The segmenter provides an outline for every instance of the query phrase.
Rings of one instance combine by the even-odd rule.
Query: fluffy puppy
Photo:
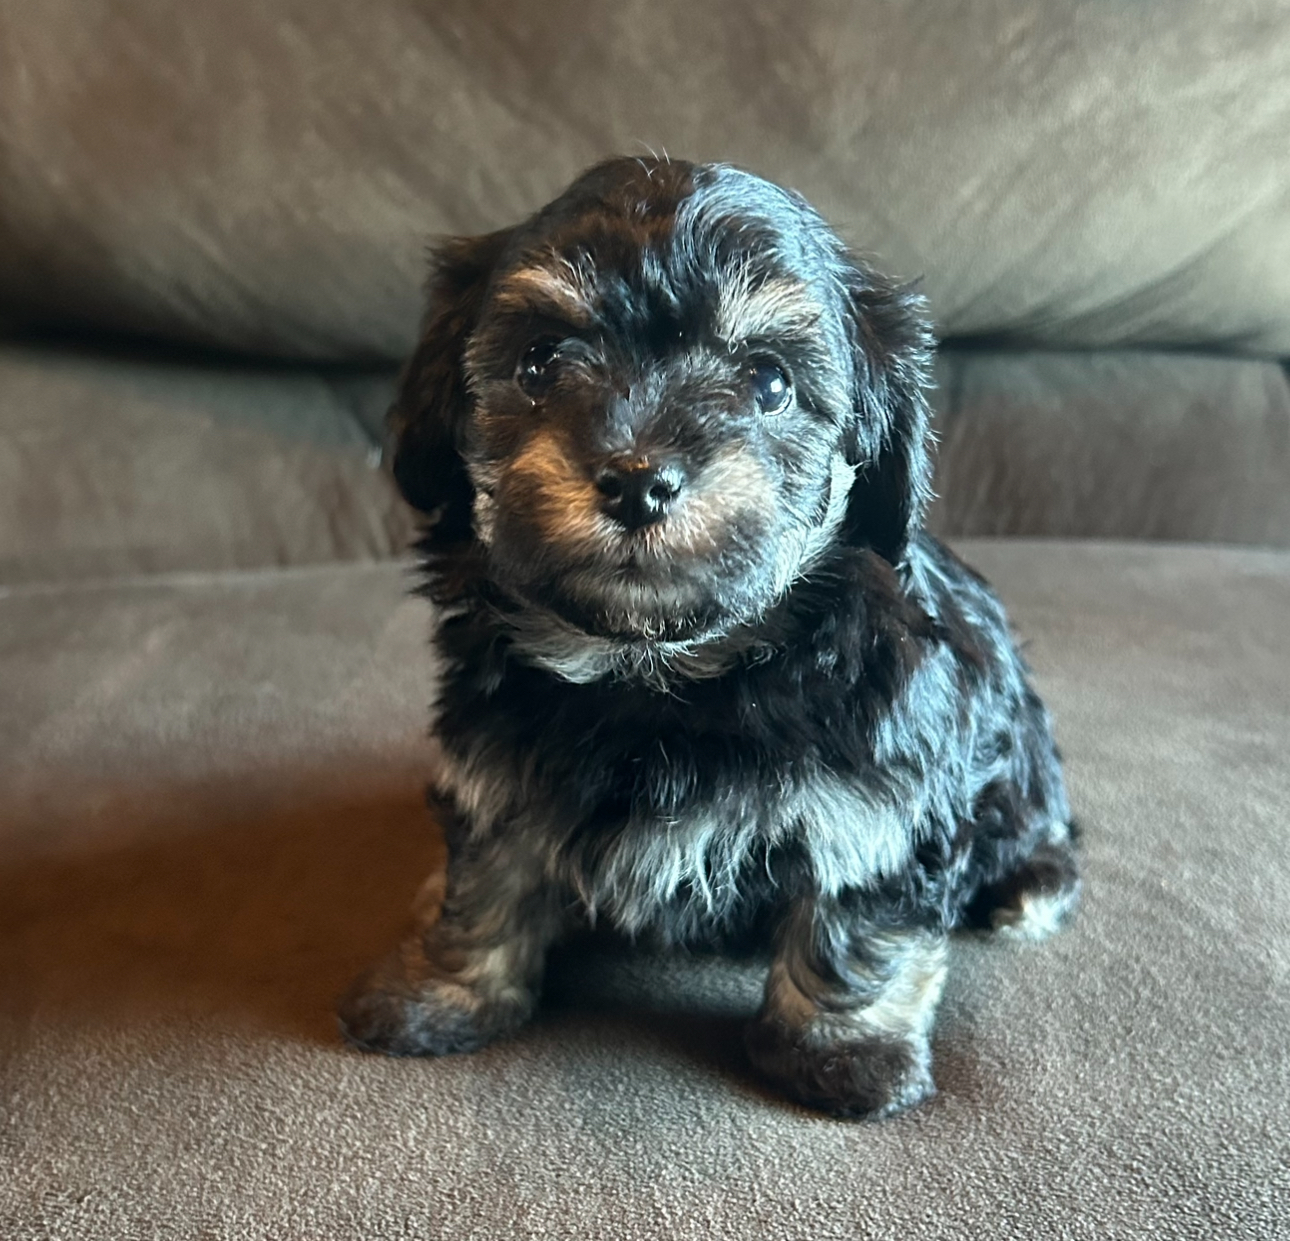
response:
[[[715,948],[765,934],[774,946],[763,1006],[745,1038],[753,1065],[797,1101],[843,1116],[888,1116],[931,1094],[929,1031],[945,973],[947,932],[966,924],[1040,937],[1063,922],[1079,894],[1069,810],[1048,720],[988,584],[920,528],[930,474],[926,380],[931,339],[922,301],[857,260],[802,198],[734,167],[619,158],[589,170],[553,203],[513,230],[449,242],[436,253],[424,326],[392,414],[395,475],[406,498],[428,518],[421,548],[444,674],[437,705],[438,787],[449,816],[447,873],[428,884],[415,935],[355,986],[341,1006],[343,1032],[358,1046],[401,1056],[469,1051],[514,1030],[533,1013],[548,946],[596,918],[628,934]]]

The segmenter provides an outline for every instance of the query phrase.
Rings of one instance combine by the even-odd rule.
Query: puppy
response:
[[[470,1051],[513,1031],[533,1013],[549,945],[592,919],[669,943],[720,948],[764,934],[774,946],[762,1008],[745,1035],[752,1064],[798,1102],[845,1117],[886,1117],[931,1095],[929,1032],[945,974],[947,933],[963,925],[1042,937],[1067,919],[1079,892],[1068,805],[1049,723],[988,584],[919,527],[931,478],[926,381],[932,340],[922,300],[859,262],[800,197],[734,167],[620,158],[590,169],[554,202],[514,229],[446,244],[436,255],[423,330],[391,415],[395,476],[407,500],[428,517],[421,546],[444,672],[437,705],[438,787],[449,815],[447,873],[428,884],[416,934],[353,988],[341,1007],[342,1030],[359,1047],[402,1056]]]

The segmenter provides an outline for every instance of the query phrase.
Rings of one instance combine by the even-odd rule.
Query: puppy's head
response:
[[[437,253],[421,341],[407,367],[392,419],[395,476],[407,500],[435,518],[432,541],[479,540],[493,583],[513,598],[600,638],[626,642],[694,642],[756,620],[837,539],[866,544],[895,564],[920,519],[929,479],[924,383],[930,339],[919,298],[890,284],[851,257],[818,215],[800,197],[731,167],[619,158],[592,169],[531,220],[506,232],[449,242]]]

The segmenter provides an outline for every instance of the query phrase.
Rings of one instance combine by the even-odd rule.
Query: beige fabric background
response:
[[[948,350],[939,355],[933,396],[940,439],[931,526],[946,534],[1162,539],[1290,546],[1290,377],[1277,364],[1213,356],[1118,350],[1079,352]]]
[[[773,0],[747,5],[692,4],[689,0],[369,0],[233,0],[198,6],[158,0],[0,0],[0,317],[158,335],[264,353],[333,358],[402,356],[412,339],[427,237],[501,227],[538,207],[587,163],[611,153],[665,149],[685,158],[733,160],[803,190],[856,242],[902,276],[923,276],[942,331],[1063,345],[1199,345],[1290,355],[1290,7],[1280,0],[1177,0],[1173,3],[863,0]]]
[[[0,343],[0,583],[89,579],[167,570],[241,568],[391,556],[408,545],[412,519],[379,466],[378,428],[393,385],[389,374],[357,375],[177,359],[154,354],[24,347]]]

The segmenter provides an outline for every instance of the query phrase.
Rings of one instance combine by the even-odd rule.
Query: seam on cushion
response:
[[[385,455],[385,442],[382,430],[385,424],[386,411],[395,394],[398,372],[390,368],[343,375],[320,374],[320,377],[346,418],[367,446],[369,466],[374,469],[383,467]],[[381,411],[378,419],[372,420],[370,415],[373,402],[364,398],[384,388],[384,396],[376,403]],[[366,410],[370,417],[363,416]]]
[[[388,559],[323,562],[307,565],[268,566],[263,568],[145,573],[61,582],[36,582],[0,587],[0,600],[66,593],[166,587],[196,589],[211,585],[252,584],[286,578],[297,579],[336,573],[389,573],[394,566],[408,579],[411,590],[419,566],[413,557],[406,555]],[[973,547],[1014,546],[1045,546],[1083,550],[1152,552],[1161,551],[1171,554],[1219,554],[1283,572],[1290,569],[1290,549],[1237,544],[1141,539],[1086,539],[1058,536],[978,536],[949,537],[943,541],[970,554]]]
[[[199,588],[212,585],[264,582],[284,578],[302,578],[344,572],[389,572],[392,566],[398,566],[403,573],[410,575],[416,570],[416,563],[406,555],[381,559],[340,560],[301,565],[288,565],[216,570],[178,570],[155,573],[142,573],[64,581],[32,582],[0,587],[0,600],[75,592],[93,592],[120,589],[141,589],[160,586],[182,588]]]

